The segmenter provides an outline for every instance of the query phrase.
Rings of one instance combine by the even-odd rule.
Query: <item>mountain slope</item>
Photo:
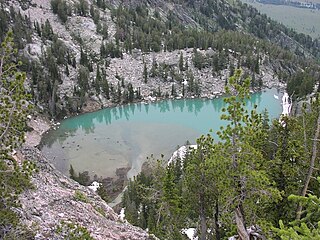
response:
[[[23,159],[31,161],[35,163],[39,172],[33,175],[32,180],[33,188],[23,193],[20,197],[20,202],[22,207],[18,209],[21,221],[28,226],[35,235],[35,239],[65,239],[74,230],[80,226],[87,230],[94,239],[140,239],[156,239],[151,236],[141,229],[120,221],[119,217],[98,195],[88,188],[80,185],[78,183],[63,175],[52,167],[39,152],[33,148],[25,148],[22,151]]]
[[[237,1],[233,2],[208,0],[194,1],[123,1],[114,1],[28,0],[2,1],[1,19],[7,20],[1,24],[1,37],[11,25],[16,36],[16,45],[20,50],[23,70],[29,73],[30,90],[38,107],[55,119],[82,111],[92,110],[116,104],[142,100],[150,96],[163,98],[180,96],[185,97],[197,96],[202,97],[213,97],[217,92],[221,92],[228,76],[238,67],[243,68],[246,76],[252,76],[252,89],[293,81],[296,75],[303,71],[303,79],[308,79],[301,91],[294,90],[298,97],[310,92],[318,79],[318,66],[314,59],[319,52],[319,43],[302,34],[298,34],[260,14],[254,9]],[[89,109],[85,105],[95,101]]]

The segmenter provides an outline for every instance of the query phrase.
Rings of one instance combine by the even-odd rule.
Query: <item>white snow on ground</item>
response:
[[[96,192],[100,185],[101,184],[95,181],[93,182],[92,183],[92,184],[88,186],[88,188]]]
[[[291,106],[292,106],[289,100],[289,95],[285,92],[282,98],[283,112],[281,113],[285,116],[288,116],[290,114],[291,110]]]
[[[181,232],[187,235],[187,237],[191,240],[198,240],[198,237],[195,237],[196,233],[196,228],[190,228],[186,229],[182,229],[182,230]]]
[[[184,159],[187,153],[187,152],[190,148],[197,149],[197,145],[186,145],[188,146],[183,146],[181,147],[173,153],[169,161],[168,160],[168,165],[174,160],[178,158],[180,158],[182,160]]]
[[[119,215],[120,220],[123,221],[125,220],[125,208],[122,208]]]
[[[281,116],[289,116],[289,115],[291,111],[292,104],[289,102],[291,102],[289,98],[289,95],[285,92],[282,98],[282,105],[283,109],[282,114],[279,119],[279,122],[283,125],[281,126],[285,127],[286,123],[283,121]]]

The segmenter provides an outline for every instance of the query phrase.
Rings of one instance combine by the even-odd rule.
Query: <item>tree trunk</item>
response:
[[[305,181],[304,186],[302,190],[301,196],[304,197],[306,195],[309,183],[312,176],[313,171],[317,154],[317,146],[319,137],[320,127],[320,110],[319,112],[317,121],[316,130],[314,136],[312,148],[312,154],[310,162],[309,170]],[[296,218],[298,221],[301,217],[301,215],[302,207],[300,203],[297,210]]]
[[[200,224],[200,240],[206,240],[207,232],[206,212],[206,199],[204,191],[200,191],[199,196],[199,206]],[[204,170],[202,169],[200,181],[201,181],[201,184],[206,185],[205,179],[206,181],[205,173],[203,172]],[[201,150],[200,153],[200,160],[203,164],[205,160],[205,159],[203,156],[203,154]]]
[[[214,224],[215,232],[216,240],[220,240],[220,236],[219,221],[219,210],[218,199],[216,199],[215,209],[214,220]]]
[[[205,201],[204,194],[200,194],[200,239],[202,240],[206,240],[207,228],[205,212],[205,208],[204,206],[205,202],[203,201]]]
[[[240,240],[250,240],[250,237],[246,229],[244,218],[241,210],[241,206],[238,206],[235,210],[235,216],[237,227],[237,231]]]

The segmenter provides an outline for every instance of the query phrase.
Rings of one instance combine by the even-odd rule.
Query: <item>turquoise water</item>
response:
[[[59,129],[50,131],[43,139],[42,151],[60,171],[67,174],[71,163],[77,172],[88,170],[91,175],[97,174],[98,176],[111,177],[115,176],[116,169],[126,167],[131,169],[128,173],[128,178],[136,175],[141,169],[142,164],[152,153],[156,159],[162,154],[167,158],[180,146],[185,144],[187,140],[192,144],[202,134],[207,134],[211,128],[216,133],[221,125],[227,125],[226,121],[220,120],[221,109],[224,105],[223,98],[211,99],[193,99],[167,100],[150,104],[140,103],[105,109],[92,113],[85,114],[67,119],[61,122]],[[282,95],[275,89],[269,89],[262,92],[252,94],[251,100],[246,104],[250,110],[255,104],[258,105],[258,111],[268,110],[270,119],[277,118],[282,110],[280,99]],[[274,95],[279,95],[279,99],[275,99]]]

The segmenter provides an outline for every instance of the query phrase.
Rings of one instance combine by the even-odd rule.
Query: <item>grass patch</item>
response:
[[[85,202],[83,203],[88,203],[89,201],[88,197],[82,192],[78,190],[76,190],[74,195],[74,199],[78,201]]]

